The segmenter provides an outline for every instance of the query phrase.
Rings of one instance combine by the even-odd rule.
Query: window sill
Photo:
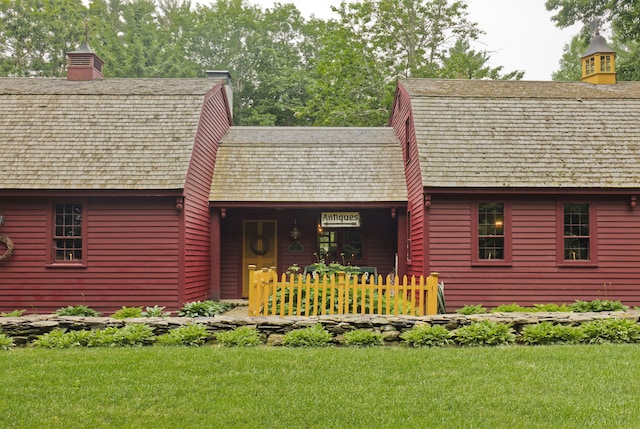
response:
[[[87,268],[87,267],[86,263],[72,263],[57,262],[53,263],[50,263],[45,265],[46,268],[59,269],[82,269]]]
[[[589,262],[562,262],[557,264],[557,267],[562,268],[598,268],[598,264],[597,263]]]
[[[491,261],[473,261],[471,264],[472,267],[512,267],[512,262],[508,261],[498,260],[495,260]]]

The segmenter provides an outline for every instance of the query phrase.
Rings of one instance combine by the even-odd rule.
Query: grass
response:
[[[396,347],[295,349],[272,347],[244,348],[204,348],[164,347],[50,350],[40,349],[18,349],[0,354],[0,428],[138,428],[142,427],[179,428],[223,427],[228,428],[520,428],[633,428],[640,427],[640,353],[637,345],[580,346],[414,349]]]

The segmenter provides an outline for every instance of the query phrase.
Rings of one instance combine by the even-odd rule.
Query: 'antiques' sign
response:
[[[321,226],[326,228],[347,227],[361,227],[360,212],[321,212]]]

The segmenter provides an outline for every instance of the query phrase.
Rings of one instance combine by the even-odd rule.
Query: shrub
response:
[[[527,312],[531,310],[514,303],[510,304],[504,304],[497,307],[491,310],[492,314],[494,312]]]
[[[632,320],[610,318],[612,319],[604,319],[596,320],[582,324],[580,328],[584,336],[582,341],[592,344],[617,343],[636,343],[640,342],[640,325]]]
[[[156,305],[153,307],[146,306],[146,311],[142,312],[142,316],[145,317],[149,318],[154,317],[162,317],[160,318],[166,317],[170,315],[170,312],[166,312],[163,310],[167,307],[164,306],[160,306]]]
[[[538,324],[528,325],[523,328],[520,338],[520,342],[524,344],[531,345],[568,344],[573,344],[578,343],[583,339],[583,334],[580,328],[550,323],[552,322],[542,322]]]
[[[215,335],[220,345],[228,347],[254,347],[262,344],[258,331],[256,329],[248,327],[241,327],[234,330],[221,332]]]
[[[229,310],[233,308],[233,304],[227,303],[216,302],[209,300],[204,301],[197,301],[186,303],[178,313],[179,316],[186,317],[211,317]]]
[[[320,324],[306,328],[293,330],[285,334],[283,340],[283,345],[290,347],[322,347],[327,346],[332,339],[332,335]]]
[[[5,312],[0,313],[0,317],[19,317],[23,315],[26,311],[25,309],[19,310],[17,309],[10,312],[5,313]]]
[[[344,341],[345,345],[355,347],[364,347],[384,345],[384,341],[381,333],[363,329],[359,329],[351,331],[344,333]]]
[[[483,304],[478,304],[476,305],[466,305],[455,312],[458,314],[467,315],[476,314],[480,314],[487,313],[487,309],[483,307]]]
[[[199,324],[188,324],[183,326],[173,329],[167,333],[157,337],[157,344],[165,346],[200,346],[205,343],[209,336],[206,326]]]
[[[15,347],[15,343],[11,337],[6,335],[7,334],[0,333],[0,350],[8,350],[14,347]]]
[[[458,328],[454,333],[456,342],[461,345],[470,346],[491,346],[506,345],[512,343],[516,336],[512,333],[510,325],[484,320],[485,321],[474,322],[469,325]]]
[[[122,308],[113,313],[110,317],[117,319],[138,318],[142,317],[142,307],[130,307],[122,306]]]
[[[101,314],[85,305],[76,305],[72,306],[63,307],[57,310],[56,313],[59,316],[77,316],[96,317]]]
[[[452,333],[444,327],[439,325],[430,325],[424,324],[415,326],[410,330],[403,333],[400,336],[410,347],[439,347],[446,346],[452,343]]]
[[[533,311],[540,312],[569,312],[572,310],[565,304],[560,305],[552,303],[548,303],[550,304],[534,304]]]
[[[605,300],[596,299],[592,301],[586,301],[576,300],[570,307],[572,311],[577,312],[592,312],[615,311],[626,311],[629,307],[624,305],[619,301]]]

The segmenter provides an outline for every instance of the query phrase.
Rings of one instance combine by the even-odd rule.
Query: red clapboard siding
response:
[[[536,303],[571,303],[576,300],[609,299],[621,300],[629,306],[640,305],[640,216],[630,208],[624,198],[593,197],[585,201],[594,206],[597,214],[597,236],[591,238],[597,241],[597,266],[582,267],[559,265],[557,255],[557,221],[557,206],[570,198],[524,200],[520,198],[511,200],[512,214],[512,263],[507,266],[491,266],[471,265],[471,201],[466,199],[434,198],[429,211],[430,261],[431,269],[439,272],[445,284],[445,294],[449,311],[465,305],[482,303],[487,307],[516,302],[521,305],[532,305]]]
[[[406,265],[406,273],[399,272],[400,275],[422,275],[427,269],[429,255],[426,254],[426,244],[429,240],[428,231],[426,227],[427,219],[424,204],[423,187],[418,149],[410,97],[408,93],[402,86],[398,85],[394,101],[393,114],[389,122],[403,146],[403,154],[405,161],[410,160],[405,165],[405,172],[408,195],[408,203],[407,210],[410,214],[411,225],[407,228],[411,243],[411,253]],[[409,126],[406,125],[409,120]]]
[[[178,298],[177,294],[179,258],[179,219],[175,207],[175,198],[145,198],[123,196],[119,198],[84,198],[84,226],[87,230],[86,266],[78,268],[47,267],[47,247],[51,245],[46,227],[54,202],[74,199],[68,196],[62,199],[44,198],[8,199],[1,201],[6,222],[0,229],[0,233],[9,235],[15,243],[15,253],[8,261],[0,262],[0,310],[24,309],[34,312],[51,312],[62,306],[84,304],[108,314],[124,305],[133,306],[161,305],[173,310],[177,307]]]
[[[185,184],[184,225],[184,247],[185,251],[183,256],[184,282],[180,296],[180,306],[185,302],[208,299],[211,295],[212,289],[211,278],[211,247],[209,242],[211,235],[211,222],[208,201],[218,145],[220,140],[231,124],[228,112],[226,98],[224,94],[224,86],[220,82],[205,98],[195,143]]]

